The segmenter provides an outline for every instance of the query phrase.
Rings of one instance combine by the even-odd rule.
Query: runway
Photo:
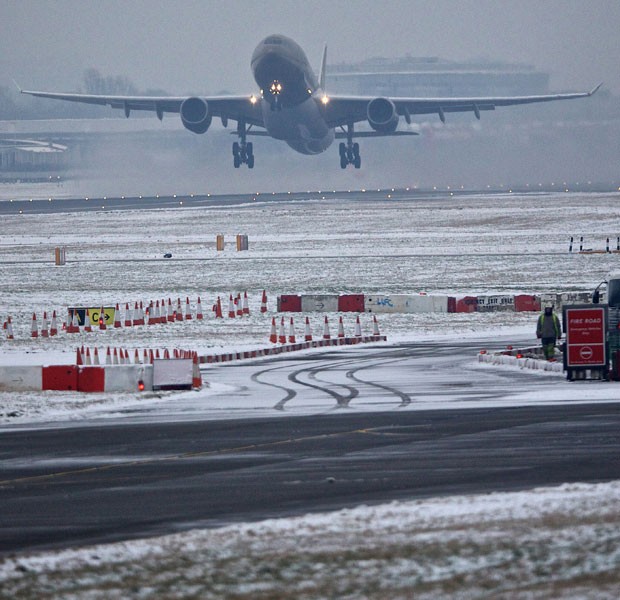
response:
[[[280,405],[282,415],[258,411],[257,418],[209,419],[197,409],[181,418],[182,404],[165,413],[154,411],[120,419],[4,428],[0,441],[3,460],[0,472],[0,552],[7,553],[146,537],[191,529],[403,499],[519,489],[570,482],[594,482],[620,479],[620,403],[536,405],[499,408],[486,406],[479,401],[501,400],[501,387],[480,375],[479,382],[460,380],[451,389],[423,378],[414,361],[400,367],[403,377],[388,384],[371,378],[372,369],[361,376],[358,369],[387,360],[386,348],[376,348],[374,359],[366,352],[323,361],[287,358],[241,367],[248,381],[264,379],[269,369],[283,367],[290,392],[261,384],[242,386],[244,394],[268,395],[271,406]],[[410,405],[431,394],[456,396],[462,402],[449,410],[413,410]],[[555,383],[509,373],[504,395]],[[425,352],[442,357],[446,366],[463,348],[427,343]],[[307,414],[295,416],[291,406],[305,394],[324,399]],[[392,358],[421,351],[419,347],[401,347]],[[389,408],[363,406],[362,398]],[[335,372],[340,371],[349,383],[348,390]],[[228,403],[234,404],[235,393],[229,394]],[[442,381],[451,376],[442,368]]]

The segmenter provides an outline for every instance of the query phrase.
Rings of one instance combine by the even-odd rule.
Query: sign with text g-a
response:
[[[606,341],[607,335],[607,307],[603,305],[598,306],[591,305],[584,307],[566,307],[564,312],[566,331],[566,367],[587,367],[606,366],[608,361]]]

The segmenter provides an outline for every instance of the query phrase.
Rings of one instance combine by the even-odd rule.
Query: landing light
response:
[[[256,96],[254,95],[253,94],[250,98],[250,103],[254,105],[255,104],[259,101],[258,100]]]
[[[321,102],[325,105],[329,103],[329,97],[327,95],[323,95],[321,99]]]
[[[271,84],[270,88],[270,92],[274,95],[279,95],[282,91],[283,87],[281,83],[279,81],[275,80]]]

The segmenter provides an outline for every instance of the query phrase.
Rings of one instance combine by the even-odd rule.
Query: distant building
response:
[[[500,96],[541,94],[548,93],[550,74],[536,71],[531,65],[490,62],[455,62],[433,57],[415,57],[407,56],[393,59],[373,58],[353,64],[339,64],[327,66],[326,75],[326,85],[328,92],[347,94],[426,97],[474,96]]]
[[[17,173],[25,173],[47,171],[61,171],[65,169],[67,164],[67,146],[51,142],[22,139],[0,139],[0,174]]]

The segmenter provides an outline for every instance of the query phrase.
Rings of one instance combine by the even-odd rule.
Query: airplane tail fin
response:
[[[325,91],[325,74],[326,66],[327,48],[327,44],[325,43],[323,51],[322,57],[319,74],[319,86],[321,90]]]

